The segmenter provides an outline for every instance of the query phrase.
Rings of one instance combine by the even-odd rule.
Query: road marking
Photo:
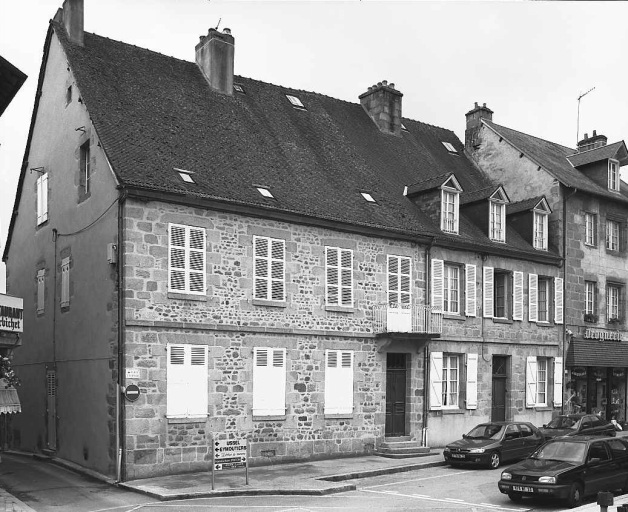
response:
[[[463,471],[461,472],[452,473],[448,473],[441,475],[437,475],[423,478],[411,479],[406,479],[389,483],[359,488],[358,490],[365,490],[394,485],[397,485],[401,483],[406,484],[406,483],[423,481],[452,476],[470,473],[470,471]]]

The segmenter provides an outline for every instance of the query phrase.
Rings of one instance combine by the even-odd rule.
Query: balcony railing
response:
[[[442,321],[443,315],[441,311],[431,306],[391,303],[379,304],[374,306],[374,332],[378,334],[381,333],[413,333],[436,334],[442,333]]]

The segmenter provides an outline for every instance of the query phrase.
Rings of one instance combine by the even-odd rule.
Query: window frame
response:
[[[394,303],[397,304],[412,304],[412,260],[410,257],[393,255],[387,255],[387,279],[388,287],[387,294],[388,304]],[[396,295],[396,300],[391,300],[393,295]],[[393,268],[390,262],[395,262]],[[407,272],[403,271],[407,268]]]
[[[536,406],[541,407],[547,406],[549,402],[548,399],[549,367],[549,358],[541,357],[537,357],[536,401]]]
[[[36,274],[37,286],[36,311],[37,315],[41,315],[45,313],[45,280],[46,274],[45,269],[39,269]]]
[[[623,287],[619,284],[615,283],[606,283],[606,317],[607,323],[611,321],[622,321],[621,308]]]
[[[61,285],[60,308],[70,308],[70,277],[71,261],[70,257],[64,257],[61,262]]]
[[[620,245],[620,222],[616,220],[612,219],[606,219],[606,249],[610,251],[619,251]]]
[[[620,168],[619,161],[609,158],[608,163],[608,180],[607,184],[610,191],[620,192],[620,183],[621,182],[620,175]]]
[[[89,139],[79,146],[79,185],[81,198],[85,198],[91,195],[91,179],[92,175],[91,168],[91,152],[90,141]]]
[[[254,277],[253,296],[254,300],[263,300],[279,302],[286,302],[286,241],[283,239],[255,235],[253,238],[253,273]],[[263,241],[266,243],[266,254],[261,254]],[[280,246],[281,258],[277,258],[277,246]],[[262,289],[266,290],[264,296],[261,295]]]
[[[446,233],[457,234],[459,233],[459,201],[460,193],[458,190],[447,187],[441,187],[441,230]]]
[[[597,247],[597,214],[592,212],[585,212],[585,245],[593,247]]]
[[[506,320],[511,318],[512,314],[511,300],[509,299],[512,295],[512,286],[511,282],[512,276],[512,272],[499,269],[494,269],[493,276],[493,319],[499,319]],[[504,311],[503,317],[497,314],[498,309],[503,307]],[[498,295],[498,288],[503,288],[503,296]],[[500,297],[503,302],[503,305],[499,306],[499,301]]]
[[[596,298],[597,294],[597,284],[595,281],[591,281],[585,280],[585,314],[596,315],[597,309],[597,302]]]
[[[202,296],[207,294],[207,275],[206,264],[207,242],[207,233],[205,228],[197,226],[169,223],[168,228],[168,292]],[[184,245],[173,244],[175,230],[183,230]],[[198,243],[198,235],[192,236],[193,231],[201,233],[202,248],[191,246]],[[177,273],[182,274],[183,287],[175,287],[174,282],[182,282]],[[181,255],[183,259],[183,267],[177,266],[180,262]],[[198,261],[198,255],[202,257]],[[199,276],[201,280],[197,281]]]
[[[353,273],[354,250],[331,246],[325,246],[325,302],[326,306],[346,308],[353,308],[354,300],[354,278]],[[334,262],[330,260],[330,254],[335,250],[337,254]],[[330,300],[335,293],[336,301]],[[349,265],[342,264],[347,262],[347,256],[349,260]],[[333,291],[334,287],[338,290],[334,293]],[[336,278],[332,279],[335,274]]]
[[[200,419],[208,417],[209,411],[209,345],[170,343],[166,344],[166,418]],[[183,358],[180,364],[172,361],[176,358]],[[199,359],[202,355],[202,360],[199,365]]]
[[[450,315],[461,315],[461,298],[462,294],[461,285],[461,269],[459,265],[450,264],[445,262],[443,270],[443,313]],[[455,308],[450,308],[453,303],[457,304]],[[456,294],[456,299],[452,298],[452,294]],[[452,273],[456,275],[453,278],[451,275]]]
[[[533,230],[534,234],[534,249],[541,250],[548,251],[548,219],[549,215],[547,213],[538,211],[533,211],[534,222]]]
[[[505,223],[506,205],[504,202],[493,199],[489,200],[489,237],[492,241],[505,243]]]
[[[461,354],[451,353],[443,353],[442,362],[442,397],[441,401],[443,409],[460,409],[460,386],[461,358]],[[455,361],[455,368],[450,364]],[[455,372],[455,376],[451,378],[452,372]],[[449,389],[453,387],[453,391]]]
[[[552,300],[551,285],[552,279],[542,276],[538,276],[537,287],[537,323],[551,323],[550,310],[551,312],[550,305]]]

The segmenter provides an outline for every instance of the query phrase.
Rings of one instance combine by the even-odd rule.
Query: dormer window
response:
[[[294,107],[301,109],[305,109],[304,105],[298,97],[291,95],[286,94],[286,97],[292,105]]]
[[[501,187],[493,193],[489,199],[489,237],[492,241],[501,242],[505,242],[505,235],[506,227],[505,223],[506,217],[506,203],[510,201]]]
[[[608,164],[608,189],[614,191],[620,191],[620,169],[619,162],[615,160],[609,159]]]
[[[458,234],[459,230],[459,210],[460,194],[462,190],[455,177],[452,174],[441,187],[441,230],[444,232]]]
[[[534,248],[538,250],[547,250],[548,238],[548,217],[547,213],[543,212],[534,211]]]

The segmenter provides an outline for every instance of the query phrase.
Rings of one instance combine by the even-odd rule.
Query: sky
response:
[[[574,148],[578,137],[595,130],[607,136],[610,143],[628,138],[628,102],[625,54],[628,44],[628,31],[623,29],[623,20],[628,19],[628,2],[414,1],[355,0],[345,1],[132,0],[85,0],[84,30],[192,62],[195,45],[210,27],[230,28],[235,39],[235,74],[267,82],[315,92],[356,103],[369,86],[386,79],[403,93],[403,117],[450,129],[464,142],[465,114],[478,102],[494,110],[493,122]],[[0,54],[29,77],[0,119],[0,254],[4,249],[29,127],[47,27],[63,0],[3,1],[0,10]],[[5,291],[4,264],[0,263],[0,293]],[[622,169],[623,179],[628,181],[628,173]]]

